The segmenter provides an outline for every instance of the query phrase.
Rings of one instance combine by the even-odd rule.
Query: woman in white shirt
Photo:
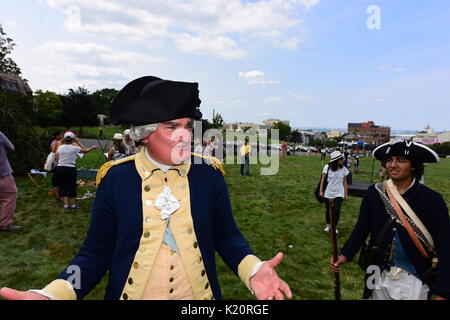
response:
[[[85,148],[81,145],[79,143],[73,132],[67,131],[65,134],[60,146],[56,152],[56,157],[57,165],[54,173],[56,182],[59,188],[59,195],[63,201],[64,205],[64,209],[78,209],[76,202],[76,177],[77,179],[76,161],[78,153],[87,153],[99,147],[93,146],[89,148]],[[69,207],[69,203],[72,205]]]
[[[322,174],[320,189],[320,196],[325,198],[326,216],[326,221],[327,225],[324,230],[326,232],[330,231],[331,225],[329,208],[330,200],[334,200],[334,210],[335,224],[337,225],[339,220],[341,207],[343,200],[347,200],[348,191],[347,176],[349,173],[348,169],[343,164],[343,154],[339,151],[334,151],[331,155],[331,159],[328,164],[324,166]],[[327,179],[327,185],[324,191],[325,176]],[[336,232],[338,235],[338,231],[336,228]]]

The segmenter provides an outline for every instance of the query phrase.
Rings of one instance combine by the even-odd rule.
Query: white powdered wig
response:
[[[154,123],[156,124],[151,124],[139,126],[131,126],[130,129],[130,138],[134,140],[135,141],[139,141],[146,138],[152,133],[158,129],[159,123]]]

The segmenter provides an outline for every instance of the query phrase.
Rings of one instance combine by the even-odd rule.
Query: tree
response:
[[[284,122],[279,121],[274,124],[273,128],[279,130],[279,137],[280,141],[288,141],[290,137],[291,133],[291,128],[290,126],[283,123]]]
[[[43,92],[42,90],[37,90],[34,95],[34,101],[37,115],[36,120],[38,125],[44,127],[55,125],[59,125],[61,121],[61,116],[62,112],[61,108],[62,106],[62,102],[60,96],[54,92],[48,91]]]
[[[109,88],[105,88],[103,89],[95,91],[91,96],[92,100],[97,109],[97,112],[101,114],[109,114],[110,112],[110,108],[113,101],[117,95],[119,91],[115,89]]]
[[[214,115],[212,121],[212,127],[218,129],[222,127],[224,122],[223,118],[221,114],[218,113]]]
[[[11,52],[16,45],[10,37],[9,39],[3,29],[3,27],[0,23],[0,72],[4,73],[20,75],[21,71],[15,62],[9,57],[6,56],[12,53]]]
[[[49,145],[47,133],[36,129],[32,121],[29,116],[30,114],[23,111],[29,108],[31,97],[25,97],[19,93],[13,92],[6,92],[0,89],[0,129],[14,145],[15,151],[8,153],[8,158],[15,173],[20,174],[25,174],[31,169],[41,169],[43,165]]]
[[[443,142],[445,143],[438,144],[434,144],[430,146],[439,156],[443,158],[449,155],[450,155],[450,142]]]
[[[94,126],[98,124],[97,111],[95,106],[90,98],[88,90],[80,86],[76,91],[70,88],[68,95],[62,97],[62,114],[61,119],[64,125],[68,128],[75,126],[79,126],[80,128],[79,135],[82,135],[83,126]]]
[[[292,130],[291,137],[290,141],[296,143],[303,143],[303,136],[301,132],[297,129],[293,131]]]

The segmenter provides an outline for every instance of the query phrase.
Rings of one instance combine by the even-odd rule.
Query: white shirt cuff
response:
[[[262,265],[265,261],[260,261],[262,262],[258,262],[253,268],[251,273],[250,274],[249,279],[250,279],[258,272]],[[251,289],[251,293],[254,295],[253,289],[252,291]]]
[[[250,273],[250,278],[252,278],[259,270],[262,265],[265,261],[264,261],[257,263],[253,268],[251,274]]]
[[[51,300],[57,300],[54,296],[50,295],[47,291],[43,290],[28,290],[28,291],[37,293],[46,297],[50,299]]]

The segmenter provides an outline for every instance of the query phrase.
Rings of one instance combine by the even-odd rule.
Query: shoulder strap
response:
[[[393,195],[391,190],[390,189],[388,184],[386,184],[386,191],[391,202],[403,226],[407,231],[413,242],[420,253],[424,258],[430,258],[429,254],[427,252],[415,233],[410,224],[405,217],[405,216],[396,199]]]
[[[422,222],[417,216],[409,205],[405,200],[400,194],[395,186],[391,180],[388,180],[388,184],[391,191],[393,195],[401,207],[409,217],[420,230],[430,246],[435,249],[434,241],[431,235],[423,224]]]

